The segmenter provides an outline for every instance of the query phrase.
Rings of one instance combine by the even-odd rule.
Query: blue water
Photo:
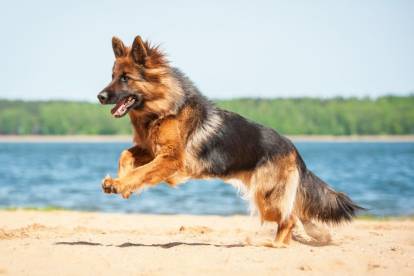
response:
[[[174,189],[161,185],[147,190],[138,196],[134,195],[129,200],[125,200],[116,195],[106,195],[101,190],[101,179],[108,173],[114,176],[116,173],[118,157],[121,151],[130,145],[121,143],[0,143],[0,207],[43,207],[52,205],[77,210],[94,210],[114,212],[133,212],[169,214],[176,213],[229,215],[248,213],[248,204],[240,198],[234,188],[217,180],[205,181],[191,181]],[[414,215],[414,143],[324,143],[300,143],[296,144],[309,168],[329,183],[336,189],[348,193],[356,202],[370,209],[368,213],[379,215]]]

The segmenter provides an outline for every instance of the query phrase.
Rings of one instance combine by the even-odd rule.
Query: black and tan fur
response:
[[[292,229],[298,220],[308,224],[313,220],[334,224],[344,221],[350,221],[359,208],[347,195],[335,191],[324,182],[308,170],[297,150],[290,140],[280,135],[275,131],[250,121],[237,114],[219,108],[202,96],[194,84],[178,69],[171,67],[160,50],[137,36],[129,49],[119,39],[113,38],[113,48],[116,58],[113,70],[113,80],[98,96],[102,104],[114,104],[132,94],[136,102],[127,110],[134,130],[134,146],[122,153],[119,162],[118,178],[106,177],[103,181],[104,192],[121,194],[125,198],[146,186],[154,186],[163,181],[173,186],[183,182],[188,179],[219,178],[244,188],[248,196],[257,208],[262,221],[277,222],[278,228],[274,246],[290,243]]]

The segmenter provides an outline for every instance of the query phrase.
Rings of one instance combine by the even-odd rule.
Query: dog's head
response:
[[[117,118],[122,117],[130,111],[135,110],[139,112],[154,112],[156,113],[168,110],[171,106],[171,81],[169,81],[169,68],[168,63],[164,56],[157,47],[151,46],[148,42],[144,42],[139,35],[134,40],[132,47],[125,47],[123,43],[120,39],[113,37],[112,41],[112,45],[115,56],[115,61],[112,72],[112,80],[109,85],[102,90],[97,96],[101,104],[115,104],[111,111],[112,115]]]

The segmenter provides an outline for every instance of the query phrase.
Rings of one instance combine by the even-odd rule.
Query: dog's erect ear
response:
[[[135,63],[140,64],[145,64],[145,61],[148,54],[147,53],[147,49],[145,44],[142,40],[140,36],[136,36],[132,45],[131,49],[130,54],[133,59]]]
[[[123,43],[119,38],[115,37],[113,37],[112,40],[112,45],[114,53],[116,58],[126,56],[126,49]]]

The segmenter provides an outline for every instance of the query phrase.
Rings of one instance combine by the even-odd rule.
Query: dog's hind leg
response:
[[[296,221],[296,217],[292,214],[295,202],[296,195],[299,182],[299,174],[297,169],[293,169],[287,173],[287,176],[285,180],[284,189],[283,195],[280,196],[279,200],[275,202],[279,209],[281,213],[281,218],[278,224],[278,231],[275,239],[276,243],[280,243],[287,244],[291,241],[292,234],[292,230],[295,225]]]
[[[276,222],[278,225],[278,230],[274,241],[273,241],[267,246],[276,247],[285,247],[291,241],[292,231],[295,225],[297,219],[294,213],[294,207],[297,190],[299,183],[299,173],[295,165],[289,164],[289,157],[287,157],[278,168],[274,171],[274,163],[267,167],[260,168],[255,179],[255,198],[262,222],[267,221]]]
[[[291,215],[288,219],[283,221],[278,224],[278,228],[277,233],[275,239],[275,244],[278,245],[288,245],[290,242],[292,238],[292,229],[294,228],[295,224],[295,219],[293,215]]]
[[[261,209],[259,206],[259,211],[261,215],[262,221],[276,222],[278,225],[277,233],[274,239],[267,239],[264,241],[255,244],[253,245],[260,246],[264,246],[277,248],[286,247],[290,242],[292,238],[292,232],[295,226],[297,218],[294,214],[289,215],[287,219],[281,219],[280,211],[273,209]]]
[[[308,235],[318,242],[322,244],[325,243],[327,244],[331,242],[331,236],[328,228],[324,225],[319,225],[316,223],[310,220],[304,220],[302,222],[307,235]]]

